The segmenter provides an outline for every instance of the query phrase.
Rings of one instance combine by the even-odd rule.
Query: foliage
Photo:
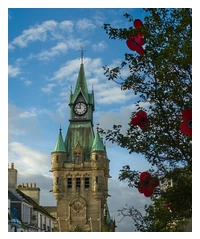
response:
[[[149,171],[159,178],[176,178],[177,185],[164,192],[160,189],[155,194],[152,205],[146,208],[147,218],[141,219],[144,224],[148,225],[142,229],[138,224],[138,230],[145,231],[168,230],[165,222],[159,229],[155,223],[155,219],[161,221],[165,208],[158,206],[160,201],[173,202],[174,206],[180,202],[179,208],[181,204],[185,205],[177,211],[176,216],[173,220],[180,220],[191,217],[191,190],[192,158],[192,137],[185,135],[180,131],[180,125],[182,118],[182,112],[186,109],[192,109],[192,10],[183,8],[161,9],[152,8],[150,9],[144,9],[146,15],[143,21],[144,25],[142,29],[145,39],[145,54],[141,56],[134,52],[129,54],[129,48],[124,56],[124,60],[119,66],[112,68],[105,66],[104,70],[108,80],[112,80],[119,84],[122,90],[132,90],[138,97],[138,101],[135,103],[136,109],[129,118],[134,117],[137,111],[144,110],[147,114],[150,121],[150,125],[145,131],[136,126],[130,125],[125,135],[121,133],[122,125],[114,125],[112,129],[105,130],[101,129],[101,133],[105,134],[106,139],[117,144],[121,147],[126,148],[130,153],[134,152],[139,154],[143,154],[152,167]],[[113,28],[108,24],[104,24],[104,28],[110,39],[126,41],[128,35],[137,35],[137,29]],[[130,167],[126,165],[122,168],[119,180],[128,180],[129,186],[133,187],[138,185],[139,172],[130,170]],[[121,71],[125,69],[129,72],[128,76],[123,79]],[[123,16],[132,23],[134,19],[128,13]],[[177,173],[176,169],[181,167],[184,168],[184,173]],[[165,221],[171,223],[172,214],[170,214]],[[156,228],[151,228],[154,223]],[[158,216],[155,210],[159,210]],[[145,220],[149,221],[149,225]],[[153,220],[151,216],[155,217]]]

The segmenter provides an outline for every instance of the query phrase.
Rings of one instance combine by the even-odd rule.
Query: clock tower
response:
[[[51,171],[53,174],[53,187],[52,191],[57,202],[57,231],[66,232],[76,231],[91,232],[115,231],[115,221],[111,219],[109,212],[107,203],[108,191],[109,165],[110,160],[108,159],[106,149],[99,134],[98,129],[94,133],[93,126],[93,113],[95,109],[94,102],[94,92],[89,93],[88,90],[85,75],[82,59],[74,93],[70,92],[69,106],[70,110],[70,115],[69,124],[65,139],[63,139],[62,130],[60,130],[52,155],[52,167]]]

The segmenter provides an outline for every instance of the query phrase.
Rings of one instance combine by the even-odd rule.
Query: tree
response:
[[[165,192],[160,188],[156,190],[152,199],[153,203],[150,207],[146,207],[146,213],[148,213],[148,218],[154,217],[155,221],[161,221],[158,215],[163,215],[163,213],[155,215],[155,210],[164,210],[163,207],[158,206],[160,201],[168,203],[173,201],[176,213],[176,217],[172,219],[180,220],[191,217],[191,208],[192,192],[191,188],[192,162],[192,137],[188,135],[183,134],[180,129],[180,124],[182,120],[182,112],[187,109],[192,109],[192,10],[188,8],[160,9],[153,8],[149,9],[144,9],[146,15],[143,22],[144,26],[139,29],[145,40],[145,52],[143,56],[136,53],[125,53],[125,59],[120,65],[113,68],[104,67],[104,72],[108,79],[116,82],[121,88],[121,90],[132,90],[138,97],[138,101],[134,103],[137,107],[137,111],[142,110],[147,113],[150,124],[143,130],[136,126],[134,126],[130,123],[126,135],[121,133],[121,125],[113,125],[112,129],[105,130],[101,129],[101,133],[105,134],[106,139],[113,143],[117,143],[120,147],[126,148],[130,153],[134,152],[139,154],[143,154],[152,167],[149,171],[155,176],[161,179],[167,179],[176,178],[177,186],[169,189]],[[104,24],[103,27],[110,39],[126,41],[129,36],[137,36],[139,30],[131,27],[129,29],[113,28],[108,24]],[[129,180],[129,186],[138,186],[139,176],[140,172],[131,170],[127,164],[120,172],[119,180]],[[121,76],[121,70],[125,68],[131,73],[124,80]],[[159,230],[164,230],[171,220],[172,216],[170,216]],[[150,227],[154,224],[149,223],[149,227],[147,226],[142,229],[138,226],[137,230],[156,230]],[[123,15],[128,21],[133,22],[134,19],[128,14]],[[178,209],[177,200],[181,201],[183,207]],[[183,173],[177,173],[178,168],[183,168]],[[141,107],[141,103],[145,103],[147,107]],[[129,120],[136,115],[135,110]]]

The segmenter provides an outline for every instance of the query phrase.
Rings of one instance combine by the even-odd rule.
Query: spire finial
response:
[[[61,125],[60,123],[60,127],[59,131],[60,129],[60,134],[62,130]]]
[[[96,126],[97,125],[97,127],[96,128],[98,132],[99,129],[99,125],[101,125],[97,122]]]
[[[81,51],[81,64],[83,64],[83,58],[85,50],[83,50],[84,48],[84,44],[83,44],[79,47],[81,48],[80,53]]]

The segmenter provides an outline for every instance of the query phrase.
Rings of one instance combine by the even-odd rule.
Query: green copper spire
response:
[[[62,130],[60,127],[59,131],[60,129],[60,132],[57,139],[56,144],[54,148],[53,152],[66,152],[65,146],[63,140],[62,134],[61,131]]]
[[[93,143],[92,147],[92,151],[97,150],[105,151],[105,147],[104,146],[101,138],[100,137],[98,130],[97,130]]]
[[[84,70],[84,66],[83,63],[81,63],[78,77],[75,89],[72,100],[73,103],[74,101],[77,97],[80,92],[80,90],[88,103],[89,100],[88,93],[88,89],[87,87],[85,74]]]

